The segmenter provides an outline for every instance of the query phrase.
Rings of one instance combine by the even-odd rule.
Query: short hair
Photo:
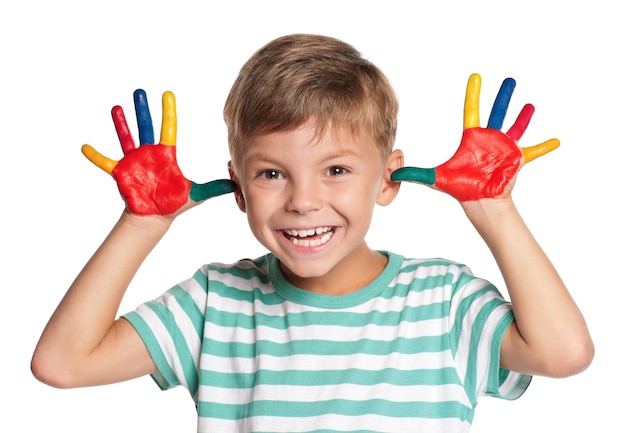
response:
[[[224,109],[224,118],[227,127],[230,154],[235,165],[247,141],[256,136],[277,132],[295,130],[311,120],[315,122],[319,138],[329,126],[348,128],[353,134],[368,133],[381,148],[381,158],[386,158],[393,148],[397,126],[398,103],[396,95],[384,74],[350,45],[337,39],[320,35],[294,34],[275,39],[261,48],[244,64],[228,95]]]

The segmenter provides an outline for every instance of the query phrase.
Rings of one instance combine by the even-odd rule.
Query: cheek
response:
[[[372,176],[372,178],[360,183],[357,187],[352,190],[352,194],[356,200],[357,196],[362,201],[375,202],[376,199],[380,190],[381,180],[379,176]]]
[[[379,188],[378,186],[371,183],[362,183],[358,188],[353,187],[336,189],[332,193],[332,201],[337,207],[352,213],[357,212],[371,212],[375,205],[378,196]]]
[[[258,223],[258,220],[266,220],[278,209],[279,203],[277,195],[267,191],[247,191],[244,195],[244,199],[246,208],[246,212],[251,223]]]
[[[264,237],[265,229],[268,225],[269,215],[263,207],[253,200],[249,201],[246,201],[246,215],[249,227],[253,235],[262,243]]]

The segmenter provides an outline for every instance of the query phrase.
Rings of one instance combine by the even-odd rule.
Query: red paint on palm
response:
[[[455,154],[446,162],[436,168],[435,186],[451,195],[460,201],[468,201],[496,197],[502,194],[507,185],[516,174],[521,164],[522,154],[516,143],[512,138],[498,130],[491,128],[481,128],[477,127],[464,130],[461,143]]]
[[[142,145],[128,153],[120,160],[111,173],[117,182],[120,193],[133,213],[143,215],[156,214],[167,215],[172,214],[187,202],[192,183],[184,177],[176,161],[176,146],[157,145]]]

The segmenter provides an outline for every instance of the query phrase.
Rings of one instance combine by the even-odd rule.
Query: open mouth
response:
[[[295,245],[305,247],[313,247],[320,246],[328,242],[332,236],[334,232],[332,227],[324,226],[325,227],[320,227],[308,229],[288,229],[283,231],[285,237],[291,241]]]

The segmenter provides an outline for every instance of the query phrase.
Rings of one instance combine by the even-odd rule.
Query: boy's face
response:
[[[364,238],[369,228],[375,203],[385,205],[392,202],[400,185],[389,180],[390,173],[403,164],[401,151],[394,151],[386,164],[381,164],[380,149],[366,133],[355,136],[348,131],[329,128],[319,140],[315,136],[315,125],[310,123],[293,131],[272,133],[254,138],[245,148],[237,165],[231,168],[231,176],[240,185],[241,193],[236,193],[238,205],[247,215],[253,234],[265,247],[279,258],[285,275],[291,282],[303,288],[303,280],[330,277],[339,283],[360,270],[356,268],[371,266],[374,255],[365,243]]]

